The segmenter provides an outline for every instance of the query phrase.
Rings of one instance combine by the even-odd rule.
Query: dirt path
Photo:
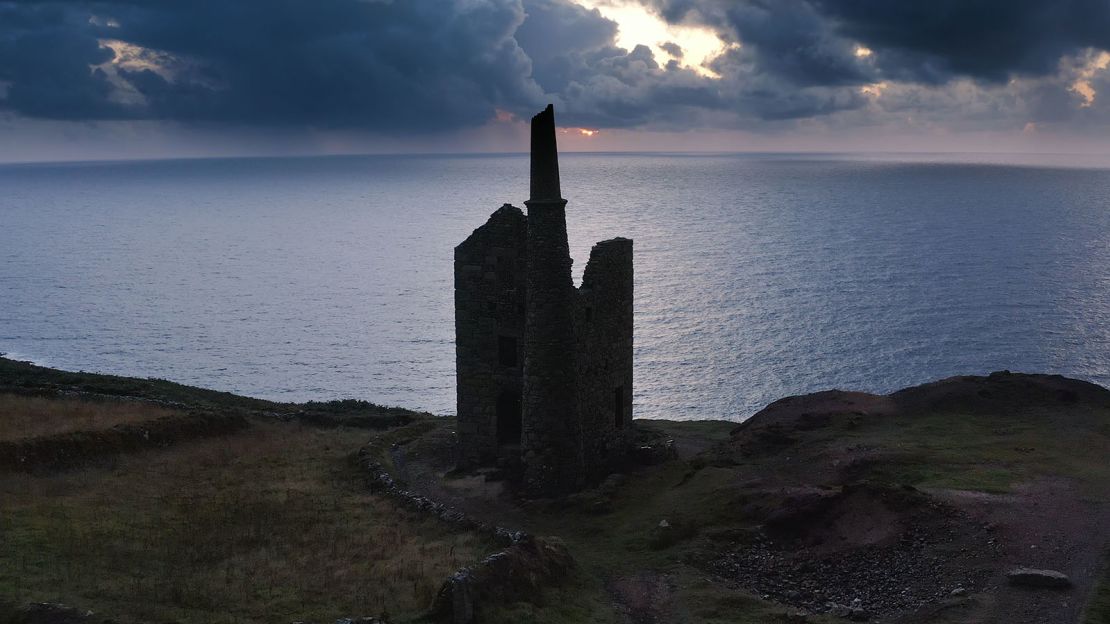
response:
[[[977,492],[942,490],[934,492],[935,496],[967,512],[978,521],[990,528],[1003,549],[997,562],[999,573],[989,582],[988,589],[994,596],[990,608],[978,614],[978,620],[987,623],[1069,624],[1077,622],[1089,598],[1105,552],[1110,545],[1110,504],[1089,501],[1068,481],[1061,479],[1043,479],[1020,485],[1010,494],[992,494]],[[1069,590],[1015,588],[1007,584],[1004,573],[1014,567],[1026,567],[1057,570],[1067,574],[1074,584]]]

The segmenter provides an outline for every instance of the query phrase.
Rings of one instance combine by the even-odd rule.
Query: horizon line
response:
[[[529,156],[529,150],[514,151],[372,152],[262,154],[196,155],[114,158],[9,160],[0,159],[0,167],[9,167],[47,165],[78,165],[210,161],[231,160],[275,160],[382,157],[412,158],[417,157],[482,157]],[[773,149],[761,150],[560,150],[559,155],[612,155],[726,156],[731,155],[826,155],[940,156],[945,155],[980,156],[1110,158],[1110,152],[1052,152],[1030,151],[939,150],[777,150]]]

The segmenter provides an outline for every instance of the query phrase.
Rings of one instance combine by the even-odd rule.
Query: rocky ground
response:
[[[975,522],[969,515],[913,489],[892,490],[874,487],[856,487],[834,494],[819,495],[792,508],[788,516],[780,516],[749,538],[729,544],[730,549],[711,561],[709,568],[723,579],[777,601],[810,612],[830,612],[861,621],[913,613],[924,605],[933,605],[983,591],[993,574],[1002,549],[991,525]]]
[[[1110,475],[1104,458],[1110,456],[1109,392],[1099,386],[1053,376],[1001,374],[955,378],[884,396],[831,392],[779,401],[735,431],[729,443],[715,449],[716,459],[759,468],[750,486],[777,501],[776,509],[756,508],[751,513],[762,520],[757,539],[718,558],[713,569],[734,582],[810,612],[845,613],[844,606],[859,608],[848,614],[892,621],[912,621],[1075,622],[1083,620],[1110,542]],[[1057,591],[1011,586],[1005,573],[1022,566],[1060,571],[1071,579],[1071,588]]]

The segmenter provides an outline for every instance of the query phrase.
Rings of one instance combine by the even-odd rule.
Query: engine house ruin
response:
[[[531,119],[530,198],[524,202],[528,213],[507,203],[490,215],[490,219],[454,249],[454,271],[459,465],[463,468],[498,465],[518,468],[525,490],[535,495],[555,495],[576,491],[622,456],[632,440],[633,322],[633,242],[627,238],[615,238],[594,244],[579,288],[573,283],[567,233],[565,200],[561,195],[553,106],[549,106]]]

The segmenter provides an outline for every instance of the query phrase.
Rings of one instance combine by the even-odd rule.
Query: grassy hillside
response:
[[[196,414],[247,414],[249,427],[213,437],[185,437],[138,452],[110,451],[74,468],[0,472],[0,603],[60,602],[101,613],[120,622],[263,622],[305,620],[333,621],[344,616],[391,614],[400,619],[414,618],[426,609],[445,577],[494,549],[484,538],[399,507],[392,500],[372,495],[352,456],[371,437],[379,416],[421,418],[417,414],[355,402],[296,405],[275,404],[166,382],[57,371],[0,359],[0,442],[0,453],[31,443],[48,448],[52,444],[102,440],[115,427],[139,427]]]
[[[51,398],[2,394],[0,398],[0,413],[5,415],[0,421],[0,441],[9,441],[81,431],[98,430],[118,425],[138,423],[155,419],[180,416],[181,410],[144,403],[131,403],[92,401],[79,399]]]
[[[95,394],[118,397],[138,398],[199,408],[218,408],[224,410],[248,410],[253,411],[277,408],[279,404],[217,391],[193,387],[157,379],[146,379],[78,372],[61,371],[0,357],[0,390],[21,394],[30,393],[51,396],[63,393]]]
[[[0,552],[0,597],[13,602],[64,602],[108,614],[122,621],[201,621],[205,622],[331,620],[347,615],[388,613],[413,615],[427,607],[442,581],[459,567],[479,559],[490,547],[475,535],[450,532],[443,526],[370,494],[358,474],[349,467],[348,453],[365,441],[366,434],[357,430],[313,430],[287,424],[259,423],[243,434],[185,444],[163,451],[121,458],[111,466],[46,475],[11,474],[0,476],[5,546]]]
[[[496,470],[462,475],[454,470],[453,421],[357,401],[283,405],[157,381],[56,371],[0,359],[0,605],[61,601],[124,622],[216,622],[333,621],[338,617],[388,614],[392,622],[420,622],[442,583],[463,566],[485,571],[486,587],[460,586],[481,623],[728,623],[873,621],[945,624],[1024,621],[1106,624],[1110,602],[1105,559],[1110,536],[1110,391],[1059,377],[1000,374],[947,380],[885,396],[835,391],[777,401],[748,422],[640,423],[644,444],[669,442],[678,458],[631,465],[578,495],[556,500],[522,500]],[[500,526],[533,534],[572,558],[569,577],[549,580],[537,572],[544,565],[510,549],[479,564],[488,555],[505,547],[478,526]],[[1073,579],[1068,590],[1032,590],[1008,586],[1004,573],[1014,565],[1060,569]],[[390,496],[353,457],[360,449],[398,485]],[[73,453],[73,447],[98,443],[98,453]],[[3,453],[21,453],[25,461],[4,461]],[[49,451],[66,449],[62,462]]]

